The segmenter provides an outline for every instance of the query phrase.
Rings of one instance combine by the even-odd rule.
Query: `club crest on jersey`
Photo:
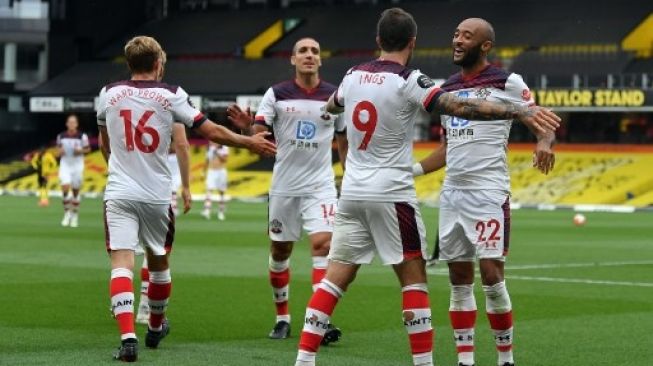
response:
[[[305,140],[314,138],[317,130],[316,125],[312,121],[300,120],[297,125],[296,138]]]
[[[282,231],[282,224],[279,220],[275,219],[274,219],[269,222],[270,232],[271,232],[275,234],[280,234]]]
[[[490,96],[491,92],[488,88],[479,88],[475,90],[474,95],[477,97],[475,98],[485,99]]]

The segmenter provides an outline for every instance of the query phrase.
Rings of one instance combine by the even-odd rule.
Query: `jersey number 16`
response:
[[[150,118],[154,113],[154,111],[145,111],[139,120],[137,125],[133,130],[132,117],[132,110],[120,110],[120,115],[123,119],[125,131],[126,147],[127,151],[133,151],[135,146],[142,152],[147,153],[151,153],[155,151],[159,145],[160,139],[159,135],[156,129],[150,126],[146,126],[146,124]],[[148,145],[144,140],[144,135],[149,135],[151,140]]]

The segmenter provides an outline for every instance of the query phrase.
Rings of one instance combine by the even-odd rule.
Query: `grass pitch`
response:
[[[574,227],[570,211],[543,212],[524,210],[513,212],[513,227],[507,277],[515,315],[515,357],[519,366],[590,365],[653,365],[653,213],[617,214],[589,213],[585,227]],[[200,216],[197,202],[193,211],[179,219],[172,258],[173,293],[168,313],[172,328],[170,335],[155,352],[141,347],[139,362],[146,365],[293,365],[304,309],[310,293],[310,260],[305,239],[297,244],[292,260],[291,299],[293,337],[282,342],[266,339],[275,319],[267,275],[266,205],[260,204],[230,203],[226,221],[206,220]],[[100,201],[88,199],[81,203],[80,228],[60,228],[61,208],[56,198],[48,209],[36,207],[36,198],[0,196],[0,365],[91,365],[114,364],[110,355],[119,344],[117,326],[110,317],[108,291],[109,262],[105,251]],[[362,268],[357,279],[337,308],[332,321],[344,330],[341,343],[322,348],[317,360],[320,365],[410,366],[409,347],[401,319],[399,286],[390,269],[377,264]],[[448,289],[445,265],[430,268],[430,294],[436,331],[435,354],[438,365],[456,365],[455,349],[448,320]],[[493,341],[484,312],[484,298],[477,280],[476,296],[480,310],[476,332],[477,366],[496,365]],[[422,209],[431,244],[437,227],[437,210]],[[143,341],[145,328],[139,325],[138,333]]]

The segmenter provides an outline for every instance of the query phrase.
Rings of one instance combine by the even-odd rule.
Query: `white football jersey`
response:
[[[375,60],[351,68],[344,77],[335,97],[336,104],[344,107],[344,115],[347,126],[347,135],[349,146],[345,173],[340,197],[349,200],[361,200],[393,202],[405,202],[416,198],[412,171],[413,159],[413,132],[415,121],[422,118],[434,108],[435,101],[442,92],[436,87],[431,79],[417,70],[412,70],[398,63],[381,60]]]
[[[507,146],[512,120],[480,121],[473,121],[451,116],[442,116],[442,124],[446,131],[447,146],[446,159],[446,174],[442,189],[493,189],[510,192],[510,179],[507,163]],[[478,98],[496,102],[508,102],[534,106],[534,101],[530,92],[520,75],[508,72],[495,66],[489,66],[478,74],[470,78],[465,78],[459,73],[452,76],[441,86],[442,89],[463,98]]]
[[[229,155],[229,151],[228,146],[224,145],[218,147],[214,145],[209,145],[207,151],[206,157],[209,162],[210,162],[219,157],[223,157],[223,158]]]
[[[277,148],[276,160],[274,166],[270,195],[301,196],[318,192],[329,191],[335,192],[334,173],[332,167],[332,144],[334,132],[343,132],[345,127],[341,117],[325,113],[320,110],[326,103],[331,94],[337,89],[334,85],[321,81],[317,87],[311,90],[302,89],[293,79],[273,86],[267,90],[259,106],[256,116],[256,122],[272,128]]]
[[[190,127],[197,127],[206,120],[205,116],[191,104],[188,94],[180,87],[155,81],[135,80],[126,80],[107,85],[100,92],[97,115],[98,125],[106,126],[110,140],[109,174],[104,199],[125,199],[158,204],[169,203],[171,192],[171,173],[167,161],[173,123],[178,122]]]
[[[76,155],[74,154],[74,150],[78,148],[84,148],[89,146],[88,138],[86,134],[81,132],[78,132],[74,134],[70,134],[66,131],[57,135],[57,140],[56,142],[58,147],[63,149],[60,161],[60,165],[75,168],[83,169],[84,165],[84,154]]]

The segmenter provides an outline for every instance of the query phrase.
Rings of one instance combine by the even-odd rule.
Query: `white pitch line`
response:
[[[643,287],[653,287],[653,283],[643,282],[614,281],[602,280],[596,280],[572,278],[562,278],[535,276],[505,275],[507,279],[565,283],[597,284],[600,285],[626,286]],[[633,265],[646,265],[653,264],[653,261],[618,261],[613,262],[601,262],[554,264],[539,264],[527,265],[507,266],[506,271],[516,270],[535,269],[575,268],[592,267],[626,266]],[[448,269],[446,268],[428,268],[427,271],[429,274],[440,275],[448,275]],[[480,275],[477,273],[477,277]]]
[[[510,266],[506,266],[506,270],[513,270],[536,269],[544,269],[567,268],[597,267],[621,266],[636,265],[653,265],[653,261],[616,261],[614,262],[606,262],[572,263],[544,264],[520,265]]]
[[[604,280],[594,280],[584,279],[564,278],[542,277],[528,276],[506,276],[507,279],[514,280],[523,280],[538,281],[547,282],[570,283],[595,284],[604,285],[624,286],[647,287],[653,287],[653,283],[639,282],[608,281]]]
[[[506,271],[519,270],[542,269],[574,268],[595,267],[627,266],[632,265],[653,265],[653,261],[617,261],[613,262],[596,262],[574,263],[558,263],[542,264],[510,265],[506,266]],[[448,273],[448,269],[445,267],[438,268],[429,270],[429,273],[434,273],[439,272]],[[444,262],[438,263],[444,267]]]

